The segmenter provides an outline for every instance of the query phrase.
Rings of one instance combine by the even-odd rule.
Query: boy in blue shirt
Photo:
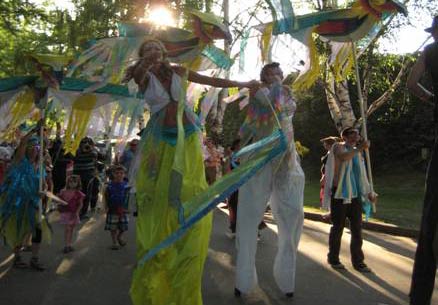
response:
[[[106,220],[105,229],[111,232],[112,243],[111,250],[117,250],[127,244],[122,238],[123,233],[128,230],[128,197],[129,189],[128,184],[125,180],[126,169],[119,164],[112,169],[113,179],[108,183],[104,192],[105,208],[107,213]]]

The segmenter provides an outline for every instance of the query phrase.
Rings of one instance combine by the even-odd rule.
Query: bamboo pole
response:
[[[40,196],[38,204],[38,223],[41,224],[42,222],[43,208],[42,199],[43,201],[42,195],[44,183],[44,128],[44,121],[45,117],[44,111],[44,107],[42,106],[40,109],[41,122],[40,127],[39,133],[40,139],[39,162],[39,194]],[[47,99],[47,94],[49,93],[46,93],[45,97],[42,98]],[[46,101],[43,101],[45,102],[41,104],[44,105]]]
[[[362,89],[358,64],[357,57],[356,44],[351,40],[352,47],[353,57],[355,67],[358,96],[359,103],[362,120],[362,134],[365,141],[368,141],[367,126],[367,119],[364,107],[364,102],[362,93]],[[371,189],[371,193],[374,194],[373,178],[372,174],[370,157],[369,150],[370,149],[366,149],[365,152],[366,161],[367,165],[367,169],[368,177]],[[376,211],[376,206],[374,202],[372,202],[372,206],[374,214]]]

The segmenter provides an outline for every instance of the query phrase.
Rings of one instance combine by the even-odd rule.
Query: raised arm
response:
[[[128,68],[131,70],[127,73],[130,73],[132,77],[138,86],[140,90],[140,92],[144,92],[146,88],[148,79],[148,75],[147,72],[149,67],[145,65],[139,64],[138,64]]]
[[[251,88],[259,85],[259,82],[254,80],[247,82],[239,82],[237,81],[220,78],[205,76],[193,71],[189,71],[188,75],[188,79],[189,81],[197,83],[216,87],[225,88],[235,87],[242,88],[244,87]]]
[[[27,144],[28,141],[32,135],[34,133],[35,129],[32,129],[32,130],[22,137],[14,155],[13,162],[18,163],[25,157]]]
[[[414,65],[408,78],[407,85],[408,89],[416,96],[422,100],[426,102],[431,101],[434,95],[419,83],[421,78],[424,74],[426,70],[426,66],[425,53],[423,52],[418,59]]]
[[[333,149],[335,157],[342,161],[347,161],[352,160],[356,153],[361,152],[365,149],[369,148],[369,141],[364,141],[359,144],[353,149],[349,151],[347,151],[343,149],[344,145],[340,144],[335,144],[334,151]]]

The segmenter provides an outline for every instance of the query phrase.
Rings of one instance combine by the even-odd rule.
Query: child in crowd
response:
[[[115,165],[112,170],[112,178],[105,190],[104,195],[106,211],[107,213],[105,229],[111,232],[112,242],[111,250],[117,250],[121,247],[125,246],[126,242],[122,238],[123,233],[128,230],[128,198],[129,189],[128,184],[125,178],[126,171],[124,167],[120,165]]]
[[[87,189],[87,193],[90,199],[90,204],[91,212],[94,213],[96,209],[100,187],[101,181],[99,176],[100,174],[100,170],[104,170],[101,166],[104,164],[97,162],[97,167],[95,170],[94,176],[93,177],[89,182]]]
[[[65,188],[60,191],[59,197],[63,200],[69,204],[67,205],[59,205],[60,217],[60,222],[65,225],[65,246],[63,252],[66,253],[72,252],[74,250],[72,246],[72,238],[74,229],[76,225],[80,222],[79,215],[82,207],[85,194],[81,192],[81,180],[79,175],[71,175],[67,177],[66,184]]]

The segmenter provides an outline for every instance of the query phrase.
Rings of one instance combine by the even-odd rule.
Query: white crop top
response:
[[[173,72],[171,82],[170,95],[158,79],[153,73],[147,72],[149,77],[148,85],[145,91],[144,95],[145,101],[149,107],[152,114],[156,113],[166,106],[166,105],[172,101],[178,101],[182,88],[182,84],[181,78],[177,73]]]

